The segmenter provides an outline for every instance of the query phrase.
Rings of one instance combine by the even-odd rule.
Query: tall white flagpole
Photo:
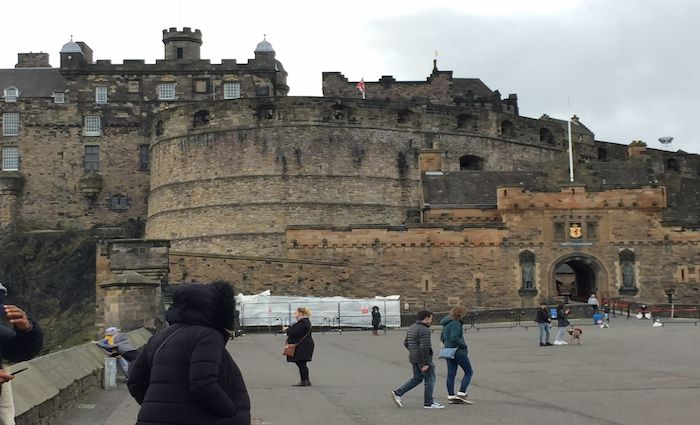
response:
[[[570,98],[569,87],[567,84],[567,97],[569,113],[568,124],[568,146],[569,168],[569,174],[570,182],[574,183],[574,174],[573,151],[572,131],[571,126],[571,113]]]

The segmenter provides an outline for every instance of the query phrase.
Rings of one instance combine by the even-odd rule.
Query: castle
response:
[[[61,48],[61,68],[51,68],[47,53],[20,53],[15,69],[0,70],[2,129],[2,171],[0,175],[0,226],[4,229],[103,229],[106,236],[116,226],[131,223],[130,239],[101,239],[98,245],[97,292],[102,316],[124,323],[155,312],[163,284],[224,278],[234,283],[238,292],[253,293],[268,289],[278,294],[369,296],[400,293],[406,310],[424,306],[441,309],[458,304],[480,307],[530,306],[559,297],[585,298],[591,293],[648,302],[700,302],[700,155],[649,149],[640,141],[626,145],[602,142],[575,116],[571,122],[575,180],[569,181],[567,122],[544,115],[539,118],[520,117],[516,94],[505,98],[478,79],[453,77],[452,72],[439,70],[436,63],[426,81],[400,82],[389,76],[365,84],[366,98],[340,72],[323,73],[323,97],[289,97],[285,70],[270,43],[262,40],[247,63],[224,59],[219,65],[200,58],[202,32],[186,28],[163,30],[164,58],[148,65],[142,60],[95,60],[87,43],[70,41]],[[146,307],[124,307],[146,297]]]

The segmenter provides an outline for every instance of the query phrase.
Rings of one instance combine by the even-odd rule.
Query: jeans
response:
[[[413,373],[413,377],[401,387],[393,392],[398,396],[402,396],[425,380],[424,393],[424,406],[430,406],[433,402],[433,391],[436,379],[435,365],[430,361],[428,370],[424,372],[421,371],[421,365],[417,363],[412,363]]]
[[[538,323],[539,331],[539,337],[540,343],[544,344],[549,343],[550,335],[550,324],[548,323]],[[545,340],[545,336],[546,334],[546,338]]]
[[[461,381],[460,388],[460,393],[465,393],[473,375],[473,370],[470,361],[468,357],[468,353],[457,351],[454,359],[446,359],[447,365],[447,376],[446,380],[448,395],[455,395],[454,388],[454,383],[458,366],[464,371],[464,375]]]
[[[556,341],[564,341],[564,336],[566,332],[566,326],[560,326],[559,328],[558,326],[557,334],[555,340]]]

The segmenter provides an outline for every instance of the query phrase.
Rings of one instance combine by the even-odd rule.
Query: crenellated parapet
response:
[[[497,197],[499,211],[532,210],[606,210],[604,211],[631,209],[640,210],[644,209],[658,211],[667,207],[665,186],[641,186],[636,188],[610,189],[592,192],[587,190],[585,186],[570,185],[561,188],[559,192],[532,192],[521,187],[507,186],[499,187]]]

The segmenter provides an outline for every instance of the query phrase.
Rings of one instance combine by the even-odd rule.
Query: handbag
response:
[[[294,357],[294,356],[296,349],[297,344],[286,344],[285,346],[282,354],[285,356],[290,357]]]
[[[457,348],[450,348],[444,347],[440,350],[438,358],[443,359],[454,359],[456,354]]]

